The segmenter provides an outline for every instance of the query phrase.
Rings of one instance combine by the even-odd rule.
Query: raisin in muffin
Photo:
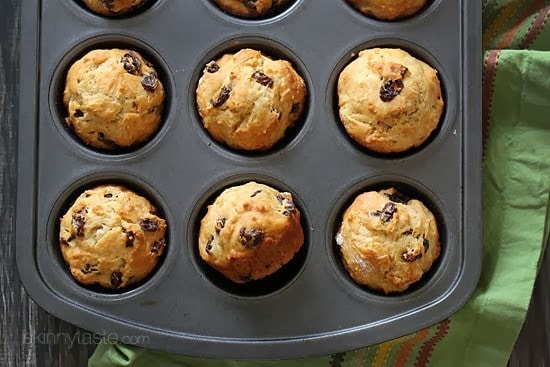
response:
[[[80,195],[62,218],[60,224],[60,249],[73,277],[82,284],[98,284],[103,287],[114,289],[122,288],[141,281],[152,272],[165,248],[165,234],[167,226],[165,220],[157,216],[156,208],[146,199],[122,186],[114,185],[102,185],[86,191]]]
[[[237,17],[250,18],[259,18],[268,15],[277,11],[290,2],[290,0],[214,0],[215,3],[223,10]]]
[[[283,138],[286,130],[296,122],[303,111],[306,94],[306,84],[287,60],[273,60],[258,51],[250,49],[243,49],[235,54],[226,54],[219,59],[208,63],[204,70],[196,91],[198,110],[205,128],[214,139],[238,150],[264,151],[270,148]]]
[[[251,182],[227,189],[218,196],[201,221],[198,243],[201,259],[236,283],[242,283],[263,278],[274,273],[291,260],[301,247],[304,241],[304,236],[300,220],[300,213],[294,204],[292,194],[285,192],[280,192],[266,185]]]
[[[442,114],[444,105],[440,83],[435,69],[400,49],[375,48],[361,51],[357,59],[352,62],[340,73],[337,90],[338,94],[339,116],[348,134],[358,143],[371,150],[382,153],[393,153],[404,152],[425,142],[438,125]]]
[[[117,49],[101,50],[92,50],[71,66],[67,75],[63,99],[68,115],[65,120],[67,124],[83,142],[93,147],[106,150],[131,147],[146,142],[160,127],[165,97],[164,88],[153,66],[136,51]]]
[[[83,0],[89,9],[98,14],[106,16],[114,16],[123,15],[133,11],[140,7],[144,4],[148,2],[148,0]]]
[[[347,0],[351,5],[365,15],[374,17],[383,20],[394,20],[413,15],[423,8],[428,0]]]
[[[359,195],[345,212],[335,241],[340,248],[344,265],[350,275],[357,283],[385,293],[401,292],[420,279],[430,268],[441,252],[438,229],[434,216],[420,201],[408,198],[393,188],[377,192],[373,191]]]

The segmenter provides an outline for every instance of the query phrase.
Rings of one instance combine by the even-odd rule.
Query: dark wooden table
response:
[[[52,316],[45,312],[30,299],[23,289],[18,276],[15,259],[15,218],[17,155],[16,157],[18,107],[26,108],[24,105],[18,106],[19,50],[19,40],[20,26],[19,22],[20,0],[0,0],[0,183],[1,187],[0,200],[0,291],[1,298],[0,311],[0,367],[42,366],[55,367],[78,367],[87,365],[87,360],[95,348],[95,344],[71,343],[71,337],[82,335],[85,331]],[[534,294],[527,319],[519,337],[510,361],[509,366],[526,366],[539,367],[550,366],[550,247],[535,286]]]

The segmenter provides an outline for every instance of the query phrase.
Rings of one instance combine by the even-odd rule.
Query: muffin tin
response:
[[[76,0],[22,1],[22,45],[18,169],[17,264],[25,288],[40,306],[62,319],[95,332],[115,335],[148,347],[195,356],[226,358],[292,358],[332,353],[370,345],[409,333],[450,316],[466,302],[477,283],[481,264],[481,6],[467,1],[434,0],[418,15],[396,22],[381,22],[359,14],[343,0],[297,0],[281,13],[259,20],[244,20],[225,14],[209,0],[181,1],[157,0],[137,14],[111,19],[91,14]],[[446,106],[439,128],[422,147],[399,155],[383,156],[361,148],[348,138],[338,118],[336,99],[337,75],[361,49],[378,46],[402,48],[439,70]],[[113,291],[79,285],[70,275],[58,249],[59,218],[80,192],[99,183],[121,183],[152,200],[168,223],[166,251],[156,271],[145,281],[129,289]],[[264,153],[239,153],[213,141],[202,127],[195,105],[194,91],[205,64],[218,55],[248,46],[291,61],[308,85],[308,103],[301,120],[274,149]],[[86,147],[65,127],[61,93],[68,66],[88,50],[105,47],[135,48],[154,64],[168,93],[163,125],[151,141],[136,149],[108,153]],[[334,238],[343,209],[361,192],[393,186],[424,202],[438,219],[442,245],[441,257],[421,281],[402,294],[384,295],[355,285],[342,266]],[[270,278],[244,285],[232,284],[201,261],[196,246],[199,222],[207,205],[225,188],[252,180],[291,192],[302,214],[306,242],[294,260]]]

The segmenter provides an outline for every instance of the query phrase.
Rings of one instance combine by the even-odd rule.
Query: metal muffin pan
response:
[[[76,0],[23,1],[21,79],[18,166],[17,260],[23,284],[37,303],[56,316],[89,330],[140,337],[144,346],[188,355],[222,358],[292,358],[332,353],[369,345],[409,333],[450,316],[466,302],[478,281],[481,264],[481,6],[467,1],[434,0],[418,15],[396,22],[375,21],[358,13],[342,0],[297,0],[281,13],[259,20],[244,20],[222,13],[210,0],[182,1],[158,0],[137,14],[111,19],[91,14]],[[403,48],[439,70],[446,106],[439,128],[424,146],[405,154],[384,156],[359,147],[346,135],[337,117],[335,87],[339,73],[360,49],[376,46]],[[151,199],[168,223],[167,249],[155,272],[142,283],[120,291],[81,286],[70,275],[58,249],[58,219],[82,190],[104,182],[121,183]],[[195,106],[194,91],[205,63],[221,54],[248,46],[291,61],[308,85],[308,101],[301,120],[274,149],[262,154],[236,152],[214,141],[202,127]],[[162,127],[151,141],[133,150],[105,153],[85,146],[65,127],[61,93],[68,66],[88,50],[106,47],[135,48],[154,64],[168,93]],[[442,242],[442,255],[421,281],[402,294],[384,295],[356,285],[343,269],[334,238],[343,209],[362,191],[393,186],[422,201],[436,214]],[[198,226],[206,207],[224,188],[253,180],[293,193],[302,215],[305,243],[293,261],[268,279],[243,285],[232,284],[201,261],[196,246]]]

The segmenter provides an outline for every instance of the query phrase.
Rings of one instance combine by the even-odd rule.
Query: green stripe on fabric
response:
[[[477,289],[470,302],[452,317],[453,329],[433,352],[431,365],[452,367],[471,366],[505,366],[527,312],[542,247],[542,236],[550,190],[550,160],[541,157],[550,157],[550,125],[547,120],[548,106],[550,55],[540,52],[502,51],[496,77],[489,131],[489,138],[483,177],[484,213],[483,241],[484,247],[483,272]]]

